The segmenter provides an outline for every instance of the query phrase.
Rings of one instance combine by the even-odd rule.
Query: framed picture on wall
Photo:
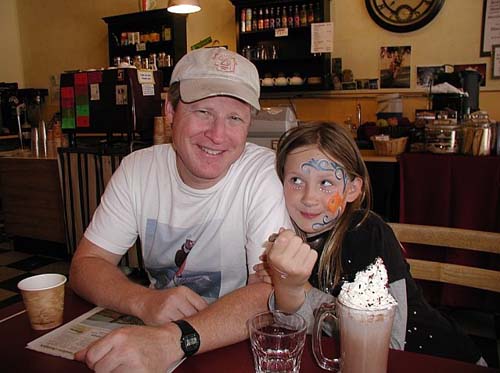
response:
[[[500,45],[493,45],[492,48],[492,79],[500,79]]]
[[[498,0],[483,0],[482,24],[481,41],[481,45],[480,56],[482,57],[491,55],[493,45],[500,44],[500,9],[498,6]]]

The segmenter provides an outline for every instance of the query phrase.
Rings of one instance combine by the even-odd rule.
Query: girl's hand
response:
[[[286,287],[302,287],[307,284],[317,258],[317,252],[311,249],[308,244],[304,243],[302,239],[291,230],[286,230],[280,229],[280,232],[274,241],[273,245],[266,250],[268,269],[271,269],[271,276],[274,284]]]

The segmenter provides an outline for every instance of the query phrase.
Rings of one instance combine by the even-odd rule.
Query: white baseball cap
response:
[[[182,100],[188,103],[214,96],[229,96],[237,98],[260,110],[259,98],[260,94],[260,85],[258,72],[255,65],[241,55],[223,48],[202,48],[190,52],[183,56],[175,66],[171,78],[170,84],[180,81],[180,95]]]

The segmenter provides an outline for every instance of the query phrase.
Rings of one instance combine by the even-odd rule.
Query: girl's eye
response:
[[[296,177],[291,177],[290,182],[294,185],[295,185],[299,186],[303,184],[303,182],[300,178]]]
[[[321,181],[321,187],[329,187],[333,186],[333,182],[332,184],[329,180],[325,180]]]

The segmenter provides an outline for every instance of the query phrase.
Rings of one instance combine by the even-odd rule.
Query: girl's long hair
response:
[[[293,128],[282,135],[277,146],[276,168],[279,177],[284,183],[284,169],[287,155],[295,149],[306,146],[315,145],[327,156],[343,165],[351,180],[358,176],[363,183],[360,195],[355,201],[347,204],[344,212],[330,232],[326,241],[319,261],[318,278],[321,288],[326,291],[331,290],[339,281],[342,273],[341,256],[342,242],[351,223],[354,213],[360,209],[364,209],[363,215],[358,225],[362,223],[368,216],[372,201],[371,192],[371,186],[368,172],[359,150],[353,139],[344,127],[330,122],[308,122]],[[294,222],[295,230],[305,240],[305,235]]]

